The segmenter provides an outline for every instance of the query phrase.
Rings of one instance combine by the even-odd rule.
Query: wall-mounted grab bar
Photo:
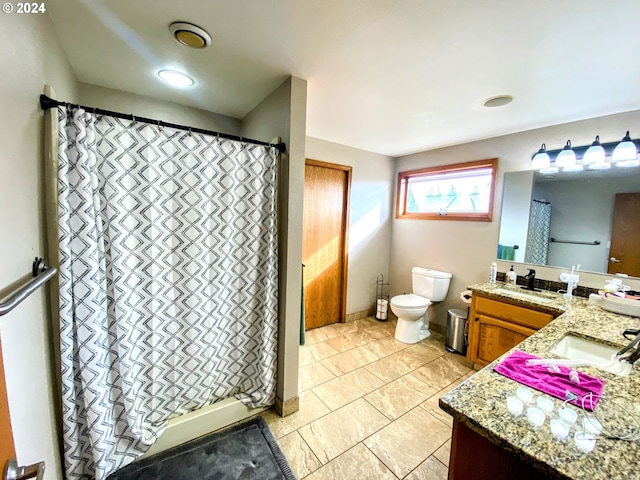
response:
[[[36,257],[33,264],[32,275],[33,273],[34,278],[18,288],[0,301],[0,316],[7,314],[23,301],[42,285],[52,278],[57,273],[57,269],[53,267],[48,267],[42,259]]]
[[[585,241],[579,241],[563,240],[559,240],[552,237],[550,240],[551,243],[564,243],[571,244],[592,245],[600,245],[601,243],[602,242],[596,240],[596,241],[591,242]]]

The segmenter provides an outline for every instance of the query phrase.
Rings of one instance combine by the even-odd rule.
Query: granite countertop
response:
[[[573,436],[585,416],[582,410],[569,404],[578,414],[578,419],[565,443],[558,441],[550,432],[549,415],[541,428],[535,431],[524,415],[516,418],[509,413],[506,406],[506,398],[514,395],[521,385],[493,371],[494,367],[507,353],[440,398],[440,407],[472,430],[542,471],[551,478],[568,479],[610,480],[640,478],[637,461],[640,457],[640,439],[633,442],[609,439],[599,435],[594,449],[589,453],[583,453],[576,447]],[[621,348],[629,342],[620,333],[626,328],[640,328],[640,319],[608,312],[580,297],[573,297],[569,303],[562,295],[546,291],[536,294],[547,300],[540,304],[531,298],[520,295],[521,288],[499,283],[495,284],[484,283],[469,287],[475,293],[531,308],[558,313],[563,312],[556,319],[517,346],[519,350],[545,358],[556,357],[549,352],[566,333],[597,340]],[[580,371],[603,379],[605,384],[603,397],[595,410],[605,430],[620,435],[636,429],[640,435],[640,387],[640,365],[634,365],[629,377],[621,377],[593,367],[575,367]],[[552,419],[563,401],[533,389],[535,399],[541,395],[554,401],[555,406]]]

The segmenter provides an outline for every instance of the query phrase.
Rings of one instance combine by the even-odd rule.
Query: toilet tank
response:
[[[412,272],[412,283],[413,293],[420,296],[428,299],[434,302],[438,302],[444,300],[448,292],[449,287],[452,274],[421,267],[413,267]]]

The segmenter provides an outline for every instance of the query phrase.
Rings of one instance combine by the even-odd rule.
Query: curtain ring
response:
[[[192,129],[193,128],[189,127],[188,132],[188,133],[191,138],[192,134]]]
[[[161,124],[160,120],[157,120],[157,126],[159,130],[159,131],[163,131],[163,126]]]
[[[131,114],[132,118],[132,122],[131,126],[133,126],[137,123],[136,120],[135,115]]]

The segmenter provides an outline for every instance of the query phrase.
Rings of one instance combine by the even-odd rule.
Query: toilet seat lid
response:
[[[430,300],[415,294],[405,294],[396,296],[391,299],[391,303],[396,306],[401,307],[411,307],[415,308],[422,307],[427,307],[431,303]]]

